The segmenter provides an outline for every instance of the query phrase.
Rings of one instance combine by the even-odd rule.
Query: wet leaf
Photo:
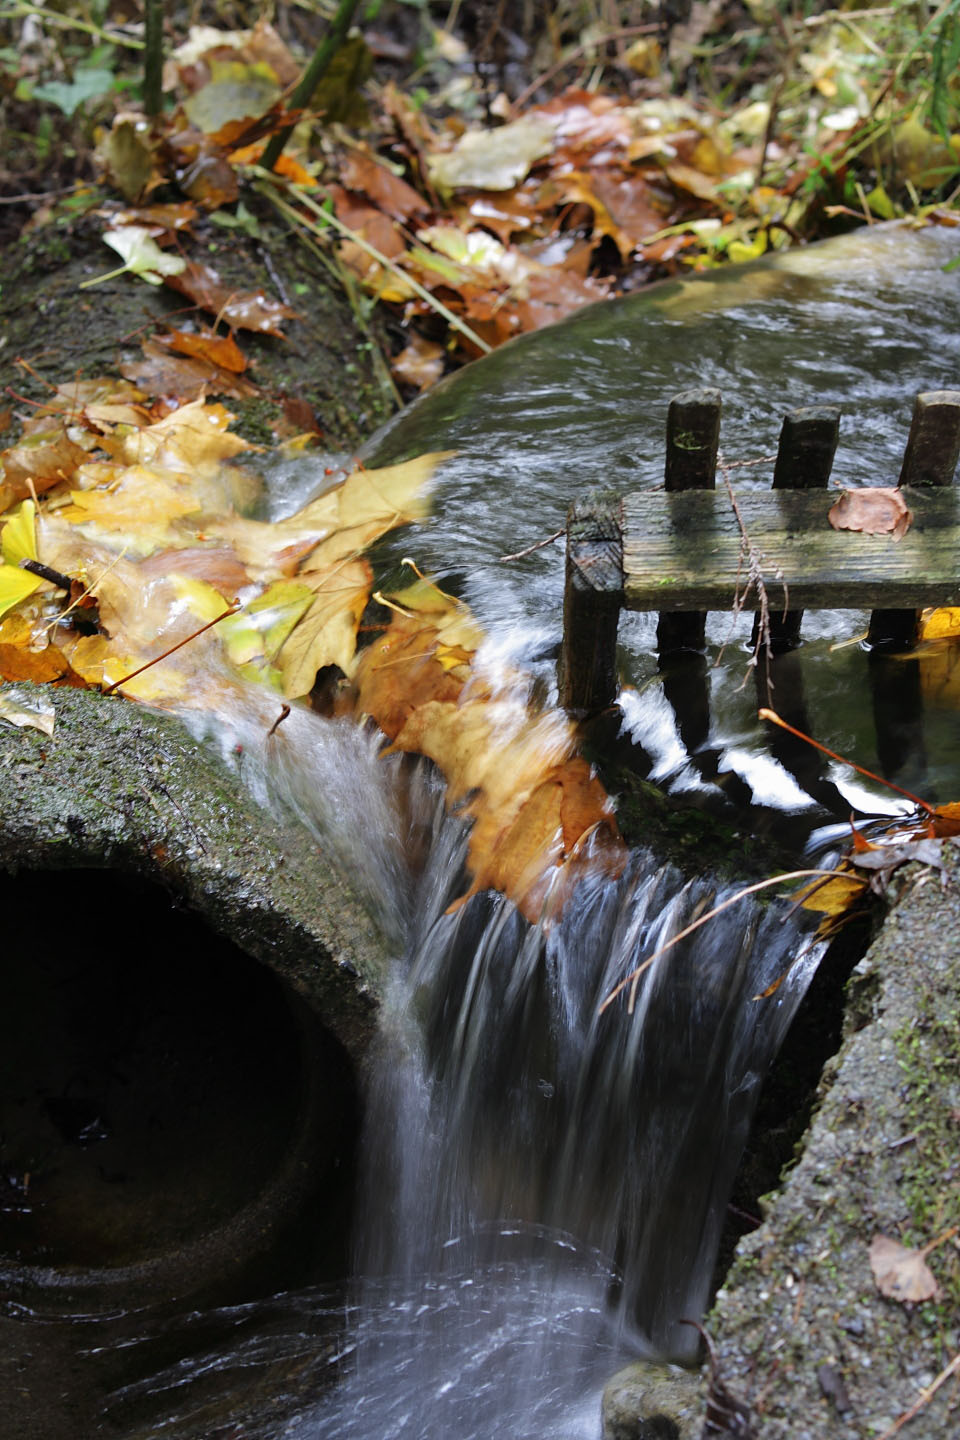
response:
[[[29,682],[35,684],[64,683],[81,689],[86,684],[73,670],[63,653],[55,646],[49,645],[39,650],[33,650],[26,645],[5,643],[0,633],[0,677],[7,682]]]
[[[72,477],[77,467],[87,459],[87,452],[67,435],[65,425],[61,422],[22,438],[16,445],[0,453],[2,476],[0,483],[0,510],[4,510],[15,500],[28,497],[31,486],[39,494]]]
[[[209,331],[196,332],[173,330],[156,337],[157,342],[186,355],[203,359],[218,367],[239,374],[247,369],[247,360],[231,335],[218,335]]]
[[[40,578],[24,570],[3,564],[0,568],[0,617],[35,592],[43,582]]]
[[[210,63],[210,82],[198,90],[185,101],[183,109],[192,123],[205,133],[214,134],[230,123],[259,117],[270,108],[279,97],[280,89],[274,70],[263,62],[246,63],[241,60],[212,59]]]
[[[385,166],[363,151],[351,150],[341,169],[341,179],[347,188],[367,195],[379,209],[398,221],[406,222],[413,217],[425,215],[429,208],[423,198],[409,185]]]
[[[208,545],[195,547],[162,550],[141,561],[141,573],[148,579],[173,573],[207,583],[223,598],[232,601],[240,590],[250,583],[250,576],[231,549],[225,546]]]
[[[309,607],[279,651],[278,664],[282,674],[282,690],[287,699],[309,694],[319,670],[334,664],[348,676],[353,673],[358,625],[368,600],[372,574],[368,562],[362,558],[343,560],[327,566],[302,572],[298,578],[315,593]]]
[[[101,154],[111,180],[127,201],[133,202],[139,199],[146,191],[155,171],[155,158],[147,127],[129,119],[119,119],[108,135]]]
[[[284,338],[280,325],[282,320],[296,317],[297,312],[278,301],[268,298],[263,291],[237,292],[222,283],[215,269],[197,262],[188,262],[179,272],[167,275],[167,283],[201,307],[215,314],[233,328],[247,329]]]
[[[395,378],[422,391],[431,387],[443,375],[445,350],[443,346],[428,340],[413,332],[407,345],[391,362],[391,369]]]
[[[165,277],[176,276],[185,269],[186,263],[180,256],[162,251],[144,226],[131,225],[104,232],[102,239],[120,255],[124,262],[123,268],[84,283],[85,287],[125,272],[136,274],[152,285],[161,285]]]
[[[870,1264],[878,1289],[887,1297],[908,1304],[939,1298],[939,1287],[924,1258],[926,1252],[922,1249],[911,1249],[878,1232],[871,1242],[869,1252]]]
[[[55,708],[50,701],[42,697],[36,698],[32,696],[28,699],[24,694],[15,690],[0,691],[0,719],[19,728],[33,728],[48,736],[53,736],[55,724]]]
[[[208,359],[175,353],[167,344],[166,337],[156,336],[142,342],[143,360],[121,364],[119,368],[122,374],[150,396],[169,396],[184,400],[193,400],[210,393],[237,399],[249,398],[258,393],[257,387],[233,370],[224,368]]]
[[[497,129],[469,130],[461,137],[452,151],[427,156],[428,173],[432,184],[442,191],[466,188],[498,191],[511,189],[524,177],[535,162],[551,153],[556,126],[553,120],[545,115],[532,114]]]
[[[360,654],[357,670],[358,709],[373,717],[399,750],[428,755],[442,770],[448,782],[448,798],[472,823],[468,860],[472,882],[457,906],[485,887],[503,890],[532,922],[540,919],[545,907],[558,914],[584,868],[603,867],[607,873],[618,874],[626,859],[605,790],[576,751],[573,727],[562,712],[537,713],[528,706],[525,680],[507,673],[489,681],[472,663],[483,634],[467,607],[428,583],[421,582],[392,598],[397,607],[386,633]]]
[[[3,559],[6,565],[17,567],[23,559],[37,560],[35,517],[36,506],[32,500],[25,500],[9,517],[3,525],[0,537]]]
[[[133,465],[126,468],[117,482],[104,489],[74,490],[69,493],[72,504],[59,511],[60,518],[79,526],[95,523],[99,533],[123,538],[126,547],[134,553],[145,553],[176,536],[175,522],[182,517],[198,513],[201,503],[190,488],[146,466]]]
[[[893,487],[868,487],[847,491],[834,503],[827,516],[833,529],[845,529],[870,534],[891,534],[895,540],[901,539],[908,529],[913,518],[900,490]]]
[[[864,896],[867,886],[865,881],[856,875],[839,871],[836,877],[825,881],[818,881],[801,889],[796,898],[804,908],[820,912],[829,917],[844,915]]]

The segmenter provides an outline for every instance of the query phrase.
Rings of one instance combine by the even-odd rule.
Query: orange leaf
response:
[[[231,335],[219,336],[209,331],[194,332],[175,330],[155,337],[159,343],[186,355],[203,359],[226,370],[239,374],[247,369],[247,360]]]
[[[29,681],[38,684],[62,682],[76,688],[86,688],[86,683],[72,668],[64,655],[55,646],[47,646],[44,650],[37,651],[15,644],[0,643],[0,676],[4,681],[15,682]]]

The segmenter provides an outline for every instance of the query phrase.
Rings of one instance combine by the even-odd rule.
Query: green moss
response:
[[[917,1014],[894,1034],[894,1047],[902,1077],[907,1133],[913,1137],[905,1163],[901,1190],[910,1214],[912,1233],[903,1238],[905,1243],[926,1245],[956,1221],[960,1199],[957,1090],[960,1067],[960,1016],[937,1006],[937,995],[923,992]],[[918,1313],[932,1325],[955,1325],[960,1309],[960,1256],[954,1246],[944,1244],[931,1254],[928,1261],[942,1289],[940,1303],[921,1306]]]

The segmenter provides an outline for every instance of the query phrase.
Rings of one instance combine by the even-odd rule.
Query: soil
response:
[[[199,223],[190,256],[216,268],[223,282],[239,291],[260,291],[293,307],[299,317],[285,323],[286,339],[244,331],[239,338],[250,365],[247,375],[260,392],[246,401],[227,398],[225,404],[238,416],[237,431],[255,443],[275,444],[277,426],[287,434],[307,428],[301,417],[315,418],[327,450],[351,452],[396,406],[397,400],[380,347],[376,325],[369,326],[319,258],[249,196],[248,207],[256,216],[262,240],[204,221]],[[140,339],[150,336],[160,322],[176,313],[178,325],[199,317],[213,323],[170,288],[153,286],[126,274],[85,290],[78,285],[114,269],[117,256],[102,243],[103,221],[60,207],[5,250],[5,283],[0,294],[0,384],[17,398],[12,422],[54,387],[78,378],[115,373],[119,364],[141,360]],[[296,400],[298,424],[285,419],[284,402]]]

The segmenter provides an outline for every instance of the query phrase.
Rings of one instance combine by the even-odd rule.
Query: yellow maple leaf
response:
[[[369,565],[363,558],[354,558],[300,574],[300,580],[314,591],[314,599],[281,647],[277,658],[282,677],[283,692],[289,699],[306,695],[312,688],[318,671],[330,665],[337,665],[348,677],[354,670],[357,628],[367,602],[372,575]]]

